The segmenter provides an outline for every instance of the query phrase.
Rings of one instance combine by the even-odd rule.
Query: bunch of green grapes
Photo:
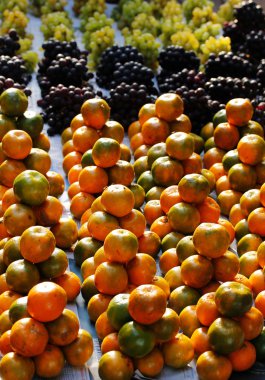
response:
[[[122,9],[122,13],[120,18],[118,22],[118,27],[121,29],[127,26],[130,27],[132,22],[137,15],[141,13],[145,13],[147,15],[152,15],[152,5],[149,3],[145,1],[141,0],[128,0],[123,4]]]
[[[192,18],[189,24],[193,29],[199,28],[200,27],[207,22],[210,21],[214,23],[217,23],[218,21],[218,17],[216,13],[213,10],[212,6],[205,6],[207,7],[200,8],[198,7],[194,8],[194,9],[192,13]]]
[[[106,5],[105,0],[86,0],[80,11],[80,18],[83,20],[87,21],[88,18],[93,16],[95,12],[102,13],[104,13],[106,8]]]
[[[198,49],[200,45],[199,41],[198,40],[192,32],[191,30],[185,30],[183,31],[179,31],[172,35],[171,37],[171,41],[173,45],[181,46],[182,47],[186,50],[192,50],[196,52]]]
[[[187,22],[189,22],[192,18],[192,14],[194,9],[198,7],[198,8],[202,8],[206,6],[210,6],[213,7],[214,5],[214,3],[212,1],[208,0],[184,0],[183,4],[182,5],[184,15],[186,18]]]
[[[165,18],[171,18],[175,16],[178,16],[180,20],[181,19],[183,18],[182,8],[180,4],[174,0],[170,0],[169,2],[168,0],[162,11],[162,17]]]
[[[64,11],[64,7],[67,5],[67,1],[65,0],[46,0],[43,6],[41,6],[41,12],[42,16],[44,14],[52,13],[50,12]]]
[[[162,15],[163,10],[167,4],[168,1],[166,0],[151,0],[150,2],[152,6],[154,15],[157,17],[161,17]]]
[[[45,15],[43,15],[41,19],[42,20],[42,24],[40,28],[43,34],[45,39],[48,39],[53,37],[59,40],[63,40],[70,41],[74,36],[72,25],[72,21],[71,20],[66,12],[55,12]]]
[[[15,29],[20,37],[25,37],[26,33],[25,31],[27,27],[29,19],[28,18],[23,12],[17,9],[10,11],[7,9],[3,12],[2,17],[2,24],[0,28],[0,34],[6,34],[8,33],[10,29]]]
[[[204,44],[201,44],[200,49],[201,53],[200,54],[201,62],[204,63],[206,62],[208,58],[211,53],[218,55],[218,53],[223,52],[227,52],[231,51],[231,42],[229,37],[224,37],[216,38],[211,36],[206,40]]]
[[[171,38],[172,35],[179,31],[190,31],[190,29],[187,25],[183,23],[179,16],[173,16],[172,18],[168,18],[162,19],[161,26],[161,35],[159,36],[163,44],[163,46],[167,46],[171,44],[172,43]]]
[[[21,54],[31,49],[32,45],[33,35],[31,34],[27,34],[24,38],[20,38],[19,40],[20,48],[18,51],[18,54]]]
[[[6,9],[19,10],[25,13],[27,12],[28,4],[28,0],[1,0],[0,3],[0,13],[3,13]]]
[[[26,68],[28,73],[33,73],[37,65],[39,58],[38,59],[38,54],[35,52],[28,50],[21,54],[23,59],[24,59]]]
[[[92,33],[90,37],[90,42],[88,48],[90,52],[88,64],[90,69],[94,70],[98,64],[102,53],[105,50],[109,47],[113,46],[115,41],[115,34],[114,29],[109,26],[106,26]]]
[[[133,29],[138,29],[142,31],[144,33],[150,33],[154,36],[157,37],[159,33],[160,27],[160,23],[154,16],[145,14],[146,13],[141,13],[136,16],[132,22],[131,27]]]
[[[219,22],[224,23],[225,21],[229,21],[233,20],[234,16],[234,7],[242,2],[242,0],[227,0],[226,2],[219,7],[217,14],[219,18]]]
[[[152,34],[148,33],[143,33],[139,30],[134,30],[131,32],[128,28],[123,35],[125,40],[125,45],[130,45],[136,47],[139,51],[144,57],[144,61],[147,66],[153,69],[156,69],[158,65],[158,59],[160,44]]]
[[[216,37],[217,36],[220,34],[222,28],[220,24],[218,23],[214,23],[209,21],[209,22],[206,23],[202,25],[194,31],[194,34],[198,41],[201,43],[205,42],[210,36]]]
[[[105,14],[101,14],[97,12],[96,12],[93,17],[88,18],[87,22],[83,24],[84,30],[85,30],[83,36],[83,41],[86,48],[87,49],[89,48],[91,37],[92,34],[96,31],[103,28],[103,27],[107,26],[111,27],[113,24],[114,20],[110,18],[108,18]]]

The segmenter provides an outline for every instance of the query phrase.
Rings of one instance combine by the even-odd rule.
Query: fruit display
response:
[[[212,1],[122,0],[111,6],[105,1],[4,0],[5,9],[0,5],[1,30],[0,47],[0,351],[0,377],[6,380],[16,378],[18,371],[25,380],[54,377],[63,378],[65,365],[74,367],[74,375],[91,369],[94,377],[103,380],[167,378],[169,373],[178,378],[180,370],[191,371],[198,380],[228,380],[241,375],[251,379],[264,364],[265,283],[264,278],[265,226],[264,58],[264,10],[253,1],[228,0],[217,8]],[[32,31],[32,19],[27,10],[34,13],[42,35],[42,49],[37,71],[30,76],[29,65],[34,70],[29,49],[34,38],[27,33],[28,20]]]

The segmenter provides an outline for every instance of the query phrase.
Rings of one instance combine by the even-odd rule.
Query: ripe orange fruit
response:
[[[166,151],[168,155],[172,158],[179,160],[185,160],[187,159],[193,154],[194,150],[194,139],[188,134],[184,132],[175,132],[168,136],[166,140]]]
[[[158,117],[163,119],[167,121],[173,121],[177,118],[183,113],[184,109],[183,101],[179,95],[172,93],[167,93],[162,95],[161,95],[156,99],[155,106],[156,113]]]
[[[28,156],[31,150],[32,146],[32,140],[30,136],[27,132],[20,130],[11,130],[5,134],[2,140],[2,145],[3,153],[8,157],[12,159],[22,160]]]
[[[137,253],[135,257],[127,264],[127,271],[130,284],[131,283],[137,286],[145,284],[151,283],[156,273],[156,263],[154,259],[154,258],[147,254],[143,253]]]
[[[141,358],[135,360],[136,368],[140,371],[142,375],[150,377],[154,377],[158,375],[162,370],[164,365],[164,361],[163,356],[161,352],[158,348],[154,348],[150,353]]]
[[[144,144],[149,145],[154,145],[154,144],[166,141],[167,138],[169,134],[169,126],[167,122],[157,117],[152,117],[147,120],[146,120],[142,126],[141,135],[142,133]]]
[[[27,306],[29,314],[35,319],[41,322],[47,322],[52,321],[59,317],[66,305],[67,301],[67,297],[66,293],[62,287],[52,282],[45,281],[47,282],[42,282],[32,287],[28,294],[28,301]]]
[[[204,201],[208,195],[210,191],[210,188],[209,183],[205,177],[203,175],[194,173],[195,174],[189,174],[184,176],[180,181],[178,185],[178,190],[180,195],[183,200],[184,201],[190,203],[200,203]]]
[[[128,284],[128,276],[126,271],[122,264],[118,263],[110,262],[102,262],[97,268],[95,272],[95,284],[99,292],[109,295],[115,295],[124,292]]]
[[[95,164],[96,165],[100,167],[107,168],[108,168],[116,164],[116,163],[120,158],[121,151],[120,148],[120,144],[115,140],[111,138],[105,137],[103,137],[98,140],[95,143],[92,148],[92,157]]]
[[[229,122],[224,122],[226,123],[222,123],[218,124],[214,130],[214,139],[215,145],[219,148],[226,150],[230,150],[236,148],[238,142],[240,138],[239,132],[237,127],[228,123]]]
[[[149,118],[157,116],[156,113],[156,109],[155,104],[149,103],[147,103],[141,107],[138,114],[139,122],[140,126],[142,126],[146,120],[147,121]]]
[[[104,169],[97,166],[85,166],[80,173],[78,178],[79,184],[81,191],[83,191],[91,194],[100,193],[101,193],[108,184],[108,177],[107,173]]]
[[[232,365],[233,371],[241,372],[250,369],[254,364],[256,360],[256,351],[255,347],[251,342],[245,341],[244,341],[243,345],[237,350],[229,354],[228,358],[230,361]]]
[[[8,116],[22,116],[27,109],[28,105],[28,99],[24,92],[23,91],[16,88],[9,88],[3,92],[0,97],[0,101],[1,111],[4,114]]]
[[[261,237],[265,237],[265,231],[264,227],[265,219],[265,207],[258,207],[251,212],[248,217],[248,223],[249,231],[254,234],[260,235]]]
[[[255,134],[250,134],[241,138],[239,142],[237,147],[239,159],[245,164],[252,165],[254,166],[260,163],[264,157],[265,153],[265,143],[264,138],[261,137]]]
[[[163,343],[162,347],[163,357],[164,355],[165,364],[172,367],[177,369],[179,368],[183,368],[193,359],[194,355],[194,349],[190,339],[182,333],[178,333],[175,337],[167,342]]]
[[[191,204],[185,202],[181,202],[176,204],[171,207],[168,213],[168,217],[169,223],[173,230],[185,234],[193,233],[198,226],[200,222],[200,216],[199,212],[196,207]]]
[[[102,129],[107,120],[109,119],[110,115],[110,108],[106,101],[102,99],[94,98],[93,99],[89,99],[84,102],[81,108],[81,113],[84,121],[86,125],[96,129]]]
[[[181,264],[181,276],[184,284],[194,288],[200,288],[206,286],[212,278],[214,273],[214,269],[211,261],[204,257],[200,255],[193,255],[186,258]]]
[[[101,196],[101,202],[107,212],[117,217],[121,217],[127,214],[133,209],[134,203],[134,197],[132,191],[124,185],[114,184],[116,185],[111,185],[106,188],[103,192]]]
[[[207,351],[201,354],[198,359],[196,365],[196,369],[198,374],[201,379],[213,380],[217,379],[228,380],[232,373],[232,365],[230,361],[227,357],[220,355],[211,350],[207,350]]]
[[[0,371],[1,377],[8,379],[16,379],[18,373],[26,379],[32,379],[34,375],[35,371],[34,361],[30,358],[21,356],[20,354],[13,352],[8,352],[10,353],[5,354],[1,360],[0,363]]]
[[[74,341],[69,344],[62,347],[63,353],[67,362],[71,365],[74,366],[83,366],[90,358],[93,352],[93,340],[91,334],[87,331],[83,329],[79,329],[79,331],[77,337]]]
[[[162,317],[165,312],[167,303],[167,299],[166,295],[161,288],[155,285],[141,285],[132,291],[129,298],[128,310],[132,318],[137,322],[145,325],[149,325],[158,321]]]
[[[239,98],[234,98],[236,99],[231,99],[226,105],[226,115],[228,122],[236,126],[242,127],[243,126],[247,124],[252,117],[253,115],[253,107],[249,99]]]
[[[136,236],[131,232],[125,229],[115,229],[109,233],[106,237],[104,241],[104,252],[107,259],[112,262],[126,263],[135,257],[138,250],[138,241]]]
[[[48,344],[43,352],[35,357],[34,358],[34,362],[36,374],[41,377],[46,378],[52,377],[59,376],[63,369],[65,364],[65,361],[64,356],[60,348],[50,344]]]
[[[115,369],[117,380],[128,380],[132,378],[134,371],[134,365],[130,357],[125,355],[119,351],[115,350],[111,350],[111,351],[104,353],[101,357],[99,361],[99,365],[98,372],[101,379],[106,380],[111,380],[111,373],[115,367]]]

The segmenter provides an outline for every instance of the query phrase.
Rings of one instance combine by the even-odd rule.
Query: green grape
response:
[[[181,46],[186,50],[192,50],[196,52],[198,49],[200,45],[198,40],[192,32],[191,30],[187,30],[183,31],[179,31],[171,36],[171,41],[173,45]]]
[[[28,0],[1,0],[0,5],[0,13],[3,13],[6,9],[15,10],[19,10],[24,13],[26,13],[29,5],[28,2]]]
[[[229,21],[233,20],[234,16],[234,7],[242,2],[242,0],[229,0],[227,1],[219,7],[217,14],[219,18],[219,22],[224,23],[225,21]]]
[[[216,36],[220,34],[221,30],[222,29],[220,24],[216,23],[213,23],[209,21],[201,26],[201,27],[196,29],[194,32],[195,37],[197,38],[199,42],[204,42],[211,36],[215,37]]]
[[[181,5],[174,0],[169,0],[171,1],[168,1],[162,10],[162,14],[163,18],[171,18],[178,15],[181,20],[183,18],[182,9]]]
[[[121,29],[127,26],[131,27],[130,26],[132,22],[137,15],[141,13],[145,13],[147,15],[151,15],[152,13],[152,8],[151,4],[147,3],[146,1],[140,0],[129,0],[123,4],[121,17],[118,22],[118,27]]]
[[[208,58],[211,53],[217,54],[221,52],[227,52],[231,51],[231,42],[229,37],[223,37],[217,38],[210,36],[205,42],[205,43],[200,46],[200,50],[201,50],[200,56],[202,63],[206,62]]]
[[[182,5],[184,16],[185,16],[187,21],[190,21],[192,18],[192,14],[194,9],[198,7],[198,8],[202,8],[206,6],[210,6],[213,7],[214,5],[214,3],[212,1],[208,0],[184,0],[183,4]]]
[[[201,26],[207,22],[210,21],[216,23],[218,22],[218,17],[217,15],[213,10],[211,6],[205,6],[207,7],[200,8],[198,7],[194,8],[193,12],[192,13],[192,18],[189,24],[193,29],[195,29]]]
[[[114,29],[109,26],[106,26],[92,33],[90,37],[90,42],[88,48],[90,52],[88,64],[90,69],[95,69],[99,62],[101,54],[103,53],[103,51],[110,47],[114,45],[115,38],[115,34]]]
[[[106,9],[106,5],[105,0],[86,0],[80,11],[80,18],[86,21],[87,21],[88,18],[93,16],[95,12],[102,13],[104,13]]]
[[[137,48],[143,55],[145,64],[153,69],[156,69],[158,65],[158,61],[157,61],[159,53],[160,44],[152,34],[148,33],[143,33],[139,30],[134,30],[131,32],[127,27],[127,30],[123,30],[123,35],[125,40],[125,44],[131,45]]]
[[[51,38],[53,37],[59,40],[67,40],[67,41],[71,40],[74,36],[74,34],[72,26],[72,22],[67,13],[65,12],[54,12],[49,14],[41,16],[42,24],[40,28],[43,34],[45,39]]]
[[[112,11],[111,16],[115,21],[119,21],[121,19],[122,15],[122,11],[123,5],[129,0],[120,0],[117,5],[117,6],[114,7]]]
[[[157,17],[161,17],[162,13],[163,15],[163,10],[166,6],[168,1],[166,0],[151,0],[150,2],[152,6],[154,15]]]
[[[27,16],[21,11],[17,9],[13,11],[9,11],[7,8],[3,13],[2,26],[1,24],[0,30],[0,34],[7,34],[10,29],[15,29],[19,35],[19,36],[24,37],[26,34],[25,30],[26,30],[28,23],[29,20]]]
[[[172,18],[168,18],[162,19],[161,25],[161,29],[162,33],[161,32],[160,38],[163,44],[163,46],[167,46],[171,44],[172,43],[171,38],[172,35],[179,31],[190,31],[190,29],[185,23],[184,25],[179,16],[173,16]]]
[[[20,38],[19,40],[20,48],[18,52],[18,54],[21,54],[31,49],[32,44],[33,36],[32,34],[28,34],[24,37],[26,38]]]
[[[41,14],[47,14],[52,12],[63,11],[64,11],[64,7],[67,5],[67,1],[65,0],[46,0],[44,5],[42,6],[41,7]]]
[[[31,73],[34,72],[35,69],[37,65],[39,59],[38,58],[38,54],[35,52],[31,51],[27,51],[23,53],[22,54],[22,58],[24,59],[27,72]]]
[[[159,33],[160,25],[159,21],[153,16],[151,15],[146,15],[145,13],[141,13],[136,16],[132,22],[131,27],[133,29],[138,29],[142,31],[144,33],[150,33],[154,36],[157,37],[158,33]]]
[[[83,41],[86,48],[87,50],[89,47],[90,41],[92,33],[106,26],[112,26],[114,21],[113,19],[109,18],[104,14],[99,14],[101,13],[96,12],[93,17],[88,18],[87,23],[86,21],[83,25],[84,31],[83,37]]]

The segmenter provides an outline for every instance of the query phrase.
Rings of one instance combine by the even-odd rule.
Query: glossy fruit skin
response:
[[[120,347],[122,352],[134,358],[139,358],[143,357],[153,350],[155,343],[155,335],[148,329],[133,321],[132,321],[125,324],[120,330],[118,334],[118,339]]]
[[[65,361],[64,356],[60,348],[52,345],[48,344],[43,353],[35,357],[34,358],[35,369],[36,373],[39,377],[48,378],[58,376],[62,371],[64,367],[65,363]]]
[[[232,371],[232,365],[227,357],[219,355],[212,351],[207,351],[199,356],[196,367],[198,375],[201,380],[216,380],[217,378],[221,380],[227,380],[230,378]]]
[[[64,309],[62,313],[58,318],[53,321],[49,322],[45,324],[49,335],[49,342],[58,346],[64,346],[73,342],[77,338],[79,329],[79,321],[75,313],[68,309]]]
[[[222,317],[216,319],[210,326],[208,331],[209,339],[210,344],[213,350],[219,354],[226,355],[236,350],[242,346],[244,339],[244,335],[243,331],[237,322],[231,319]]]
[[[92,337],[90,333],[83,329],[79,329],[78,335],[76,339],[71,343],[69,345],[63,346],[63,352],[66,359],[69,364],[73,366],[81,366],[85,364],[89,359],[91,356],[93,352],[93,341]]]
[[[129,380],[133,377],[134,369],[133,363],[130,358],[118,351],[109,351],[102,356],[99,361],[99,367],[98,371],[99,375],[102,380],[113,380],[113,371],[115,367],[115,380]]]
[[[131,317],[128,310],[129,296],[131,295],[123,293],[122,293],[113,297],[108,306],[107,313],[108,318],[112,326],[113,326],[118,332],[120,329],[123,325],[131,320]]]
[[[38,172],[33,170],[26,170],[20,174],[16,177],[13,185],[15,194],[18,198],[20,200],[24,203],[31,206],[37,206],[44,202],[49,193],[50,186],[48,181],[45,176]]]
[[[225,317],[236,317],[242,315],[250,309],[253,303],[253,298],[252,293],[250,289],[244,285],[233,281],[229,281],[222,284],[217,290],[215,294],[215,300],[218,311]]]
[[[33,361],[30,358],[24,357],[14,352],[10,352],[5,355],[1,360],[0,365],[0,374],[3,379],[8,380],[13,380],[18,379],[18,373],[20,380],[29,380],[33,379],[34,374],[35,370]]]
[[[31,137],[32,138],[37,138],[42,131],[44,123],[41,115],[33,111],[32,111],[27,110],[23,115],[18,118],[17,123],[17,128],[26,131]]]
[[[177,369],[179,368],[183,368],[193,359],[194,355],[194,349],[192,344],[189,338],[182,333],[178,333],[174,338],[169,341],[164,343],[162,347],[163,357],[164,355],[165,364]]]
[[[28,105],[28,101],[27,97],[24,93],[24,92],[18,89],[14,88],[9,88],[2,93],[0,97],[1,112],[6,115],[11,116],[21,116],[27,109]]]
[[[36,266],[30,262],[24,259],[20,259],[15,261],[8,266],[6,273],[6,280],[8,285],[11,290],[24,294],[27,294],[30,289],[39,282],[40,278],[39,272]]]

